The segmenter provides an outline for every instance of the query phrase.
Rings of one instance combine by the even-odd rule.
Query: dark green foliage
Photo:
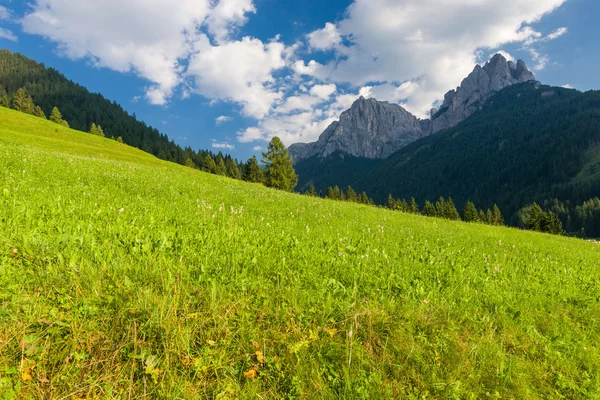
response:
[[[324,159],[315,156],[315,157],[297,162],[293,165],[299,177],[298,190],[303,191],[314,185],[317,191],[325,191],[330,186],[337,185],[341,187],[354,186],[354,182],[364,173],[372,169],[381,163],[381,160],[376,160],[359,158],[337,152]]]
[[[519,209],[535,201],[541,204],[553,199],[564,203],[581,204],[597,196],[600,189],[600,91],[581,92],[554,87],[542,86],[537,89],[535,83],[525,83],[507,88],[493,96],[480,111],[455,127],[422,139],[406,147],[367,171],[347,163],[346,175],[334,177],[323,183],[327,186],[342,184],[366,191],[379,204],[385,204],[389,192],[395,197],[406,198],[413,196],[420,202],[450,195],[461,208],[469,200],[493,214],[494,202],[503,211],[506,222],[513,226],[517,224],[516,214]],[[575,219],[574,207],[571,207],[569,222],[566,215],[563,221],[568,232],[581,232],[583,225]],[[318,164],[321,171],[328,171],[328,163],[338,167],[339,157],[334,160],[323,160]],[[308,182],[314,179],[310,174],[302,177]],[[346,176],[359,176],[349,182]],[[353,163],[360,164],[360,158]]]
[[[423,206],[422,214],[426,216],[433,217],[437,216],[436,208],[434,206],[428,199],[425,203],[424,208]]]
[[[265,184],[270,187],[285,191],[291,191],[297,186],[298,178],[294,170],[292,160],[288,153],[288,152],[283,143],[278,137],[274,137],[270,142],[266,153],[263,153],[263,163],[265,166]]]
[[[345,196],[338,186],[334,186],[336,187],[330,187],[327,189],[326,198],[333,200],[338,200],[342,201],[345,200]]]
[[[46,119],[46,116],[44,112],[38,105],[34,106],[33,115],[40,118],[45,119]]]
[[[238,164],[234,160],[230,159],[226,162],[227,172],[227,176],[231,178],[241,180],[242,176],[240,168]]]
[[[416,201],[414,197],[412,197],[411,200],[409,207],[409,212],[414,214],[418,214],[420,212],[418,203]]]
[[[14,110],[22,112],[28,114],[33,114],[35,106],[31,97],[27,94],[23,88],[19,88],[16,93],[12,101],[12,107]]]
[[[249,159],[245,165],[244,170],[244,175],[243,179],[248,182],[259,183],[263,182],[263,173],[260,167],[256,156],[254,156]]]
[[[478,222],[480,221],[480,217],[478,212],[473,202],[469,201],[468,200],[465,207],[462,212],[461,217],[463,221],[468,222]]]
[[[204,162],[202,168],[203,171],[213,174],[217,174],[217,165],[214,160],[210,155],[207,155],[204,160]]]
[[[346,193],[346,200],[350,202],[358,202],[358,197],[356,192],[349,186],[348,187]]]
[[[227,168],[225,164],[224,160],[222,157],[218,157],[217,161],[216,162],[216,167],[215,174],[223,176],[227,176]]]
[[[521,210],[519,213],[521,225],[526,229],[553,234],[563,234],[563,227],[562,223],[556,214],[551,211],[545,211],[536,203],[535,203]]]
[[[196,169],[199,167],[190,159],[192,158],[186,158],[184,165],[190,168]]]
[[[318,197],[318,192],[317,194],[316,189],[314,185],[310,185],[309,189],[304,193],[307,195],[313,197]]]

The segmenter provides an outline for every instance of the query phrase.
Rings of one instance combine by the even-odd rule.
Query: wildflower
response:
[[[126,209],[122,208],[119,210],[119,213],[123,213],[125,210]]]

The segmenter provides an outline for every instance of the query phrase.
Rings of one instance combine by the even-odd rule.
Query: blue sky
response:
[[[80,0],[31,0],[27,2],[0,0],[0,45],[60,70],[69,78],[117,102],[182,145],[226,151],[242,160],[259,151],[273,135],[281,136],[286,144],[312,141],[360,95],[396,102],[421,117],[478,64],[486,61],[497,51],[523,59],[541,82],[558,86],[569,85],[579,90],[600,89],[600,28],[596,25],[600,17],[600,2],[593,0],[488,0],[480,3],[469,0],[298,0],[291,2],[276,0]]]

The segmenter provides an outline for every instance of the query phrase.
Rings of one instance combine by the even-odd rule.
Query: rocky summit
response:
[[[515,84],[535,80],[534,74],[528,70],[524,62],[520,59],[516,64],[511,61],[507,61],[505,57],[497,53],[491,60],[482,67],[477,65],[472,73],[462,81],[461,86],[454,90],[449,91],[444,97],[444,101],[439,111],[432,109],[429,127],[430,133],[437,132],[455,126],[481,108],[487,99],[496,92]]]
[[[439,110],[433,109],[431,113],[432,119],[420,120],[399,105],[362,97],[354,103],[350,109],[342,113],[339,120],[331,124],[321,135],[317,142],[307,144],[301,143],[290,146],[289,150],[290,154],[296,162],[316,156],[324,158],[338,151],[354,156],[375,159],[384,159],[409,144],[427,135],[455,126],[481,108],[487,99],[496,92],[514,84],[535,80],[535,76],[527,68],[521,59],[516,64],[497,53],[491,60],[482,67],[477,65],[474,70],[461,84],[456,90],[452,90],[445,95],[443,103]]]
[[[351,107],[341,115],[339,121],[333,122],[323,133],[317,142],[306,144],[297,144],[290,147],[289,151],[293,158],[297,161],[318,155],[320,157],[326,157],[337,151],[366,158],[381,159],[386,158],[394,152],[425,135],[421,128],[419,119],[398,105],[365,98],[361,96]]]

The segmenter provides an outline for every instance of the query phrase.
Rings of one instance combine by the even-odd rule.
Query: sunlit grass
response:
[[[352,398],[598,398],[600,394],[600,245],[589,242],[514,230],[432,219],[363,206],[292,195],[166,163],[131,147],[0,108],[0,281],[0,399],[267,398],[327,399]]]

